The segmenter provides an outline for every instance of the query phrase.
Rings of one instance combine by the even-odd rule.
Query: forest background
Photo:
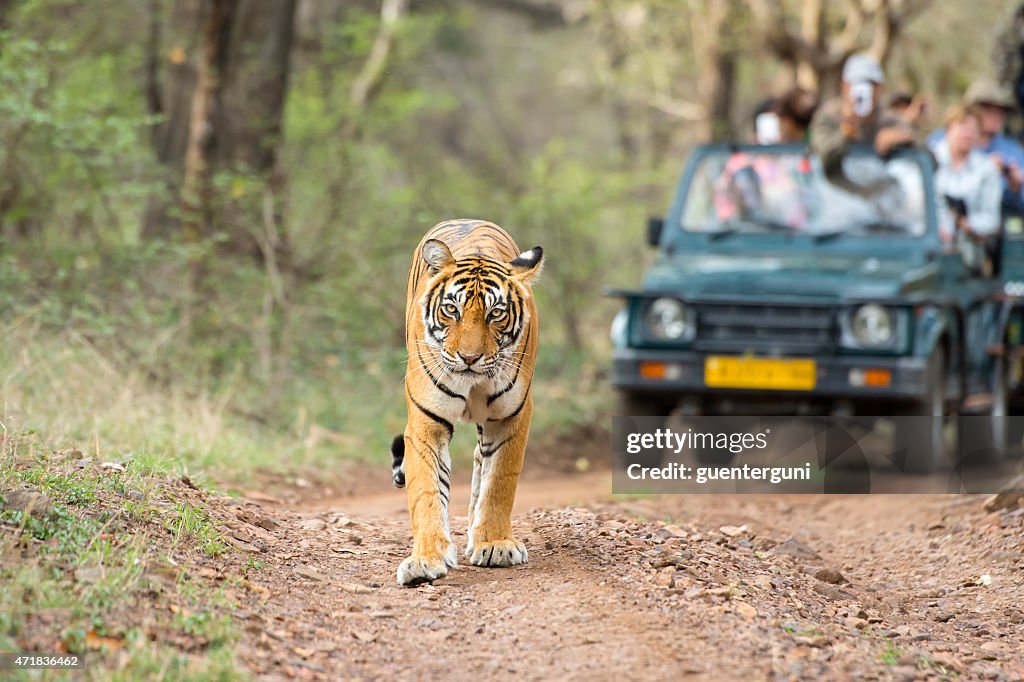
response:
[[[403,292],[412,249],[429,226],[451,217],[480,217],[504,225],[524,248],[542,243],[548,257],[538,296],[543,324],[533,439],[547,452],[564,446],[581,468],[571,444],[599,441],[611,414],[608,329],[618,303],[601,296],[602,287],[636,285],[648,258],[642,238],[646,215],[663,213],[688,150],[701,140],[748,139],[754,105],[797,84],[831,97],[845,57],[869,49],[885,63],[890,89],[928,96],[927,127],[940,125],[942,111],[976,76],[992,74],[992,42],[1009,20],[1012,4],[894,0],[650,0],[149,0],[145,2],[4,0],[0,2],[0,405],[5,428],[42,433],[50,443],[89,443],[180,471],[242,482],[255,473],[330,480],[340,458],[371,459],[387,474],[387,443],[404,425]],[[471,453],[456,440],[456,460]]]

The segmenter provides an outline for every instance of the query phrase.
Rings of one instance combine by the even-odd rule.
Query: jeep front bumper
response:
[[[612,383],[617,389],[643,393],[712,394],[717,395],[777,395],[851,399],[908,400],[921,398],[927,391],[927,358],[886,356],[829,356],[798,359],[814,361],[815,380],[812,387],[800,389],[709,386],[705,376],[705,361],[714,354],[693,351],[620,348],[614,351]]]

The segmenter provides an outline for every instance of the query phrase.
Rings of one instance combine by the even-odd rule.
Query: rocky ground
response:
[[[438,583],[410,590],[395,585],[394,570],[408,550],[410,536],[400,491],[299,503],[286,499],[208,500],[208,508],[227,528],[237,551],[254,553],[264,567],[247,575],[253,596],[234,615],[244,623],[239,655],[252,672],[269,679],[465,679],[510,674],[529,679],[677,679],[682,676],[713,679],[1024,679],[1024,508],[986,512],[980,497],[936,496],[767,497],[667,496],[612,502],[606,475],[589,475],[524,481],[515,526],[530,549],[530,564],[510,569],[460,567]],[[464,541],[465,517],[453,517],[457,544]]]
[[[48,540],[27,539],[9,514],[47,496],[33,492],[6,492],[5,562],[38,562],[43,547],[66,548],[46,566],[82,599],[96,601],[98,586],[106,584],[103,628],[88,629],[78,646],[94,651],[88,679],[131,679],[145,670],[138,662],[143,640],[179,653],[180,679],[196,679],[190,670],[206,670],[204,680],[224,677],[200,664],[214,652],[227,655],[216,670],[240,667],[260,679],[473,679],[511,676],[539,680],[671,679],[882,680],[1024,679],[1024,504],[1018,496],[987,505],[984,497],[943,495],[798,496],[706,495],[611,498],[609,473],[534,472],[522,480],[515,515],[516,532],[530,548],[530,563],[505,570],[461,566],[434,584],[408,589],[395,584],[395,569],[411,546],[403,492],[388,488],[386,468],[366,472],[361,493],[302,481],[291,487],[244,492],[241,498],[211,494],[185,479],[166,482],[146,493],[152,510],[127,514],[118,505],[144,496],[122,480],[125,472],[95,464],[71,465],[60,494],[87,501],[86,513],[109,509],[99,536],[112,538],[111,552],[135,551],[137,559],[123,562],[124,583],[104,578],[117,554],[79,557],[74,548],[91,535],[66,533]],[[24,651],[50,651],[71,645],[60,609],[30,607],[15,640]],[[465,542],[466,484],[454,486],[452,525],[457,545]],[[41,599],[35,587],[7,604]],[[166,653],[151,668],[167,671]]]

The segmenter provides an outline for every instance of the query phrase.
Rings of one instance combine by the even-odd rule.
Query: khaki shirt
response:
[[[839,169],[843,158],[851,146],[856,144],[873,145],[875,137],[880,129],[895,126],[904,127],[912,131],[912,127],[896,113],[890,110],[880,111],[876,109],[872,116],[861,121],[857,135],[853,138],[846,137],[842,130],[842,98],[834,98],[821,105],[813,117],[810,128],[810,136],[812,148],[820,156],[827,175],[831,175]]]

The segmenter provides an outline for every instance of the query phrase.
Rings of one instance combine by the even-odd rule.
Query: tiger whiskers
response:
[[[452,373],[444,356],[443,350],[434,344],[416,339],[415,343],[417,350],[424,348],[428,351],[426,359],[422,354],[417,354],[421,367],[431,374],[439,374],[443,377],[447,377]],[[407,380],[409,376],[409,370],[407,369],[405,379]],[[407,356],[411,359],[411,353]]]
[[[515,377],[516,373],[521,367],[522,361],[517,362],[513,361],[508,361],[507,359],[497,365],[496,370],[496,374],[501,384],[508,384],[512,382]]]

